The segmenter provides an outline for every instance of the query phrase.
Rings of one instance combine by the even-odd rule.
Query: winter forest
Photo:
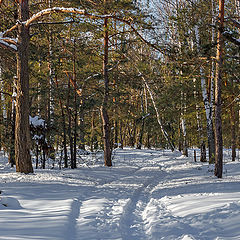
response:
[[[240,192],[238,188],[240,181],[239,148],[240,114],[240,64],[240,0],[115,0],[69,0],[0,0],[0,223],[1,239],[56,239],[70,240],[77,239],[112,239],[133,240],[150,239],[183,240],[240,239],[240,231],[236,225],[240,220]]]

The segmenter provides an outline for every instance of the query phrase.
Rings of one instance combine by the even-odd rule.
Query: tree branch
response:
[[[224,33],[223,31],[222,35],[225,36],[223,37],[236,45],[240,46],[240,40],[233,37],[230,33],[225,31]]]
[[[235,27],[240,28],[240,23],[233,19],[228,20],[231,22],[232,22]]]
[[[16,52],[17,50],[16,43],[6,41],[6,39],[2,38],[0,38],[0,46],[4,48],[6,48],[12,51]]]
[[[132,30],[141,40],[142,41],[156,50],[164,54],[164,50],[151,43],[151,42],[145,39],[137,30],[133,25],[133,19],[131,18],[124,19],[126,18],[117,17],[116,15],[100,15],[88,13],[84,10],[74,8],[55,7],[51,8],[45,9],[33,15],[27,21],[23,22],[22,23],[18,22],[11,28],[3,33],[2,32],[2,36],[9,34],[12,31],[17,28],[18,24],[25,24],[26,27],[30,27],[31,24],[35,21],[36,21],[42,17],[48,15],[52,13],[70,13],[77,14],[93,19],[103,19],[101,20],[108,18],[114,19],[118,21],[122,22],[128,25]]]

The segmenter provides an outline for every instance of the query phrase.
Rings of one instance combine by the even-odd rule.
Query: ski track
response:
[[[141,207],[141,211],[137,210],[137,203],[142,200],[143,202],[143,206],[147,205],[147,204],[149,200],[149,194],[152,189],[158,184],[156,174],[154,174],[154,176],[145,181],[142,185],[142,186],[135,190],[132,196],[128,201],[123,210],[123,213],[120,220],[120,225],[119,227],[121,234],[123,240],[127,240],[129,239],[134,240],[147,239],[144,228],[144,223],[143,223],[140,215],[141,214],[137,213],[142,211],[143,207]],[[135,225],[135,222],[141,222],[141,225]],[[134,221],[137,217],[138,221]]]
[[[105,204],[95,220],[95,232],[104,232],[105,239],[140,240],[145,240],[150,238],[145,232],[145,224],[142,218],[142,213],[147,205],[151,198],[151,192],[158,183],[160,178],[163,178],[165,171],[159,171],[160,165],[158,160],[155,164],[151,161],[159,158],[161,156],[147,156],[147,163],[143,166],[140,167],[136,165],[134,166],[137,168],[120,177],[108,180],[94,181],[94,185],[98,188],[87,194],[78,206],[77,212],[82,211],[80,207],[91,198],[102,199],[102,192],[108,193],[108,202]],[[115,207],[119,207],[118,191],[121,191],[121,189],[115,189],[111,187],[115,184],[120,186],[124,189],[122,191],[123,203],[119,204],[122,206],[122,213],[118,215],[118,219],[116,219],[116,214],[113,214]],[[80,217],[81,213],[77,214],[73,217],[69,217],[75,219],[75,221],[69,221],[70,223],[67,232],[77,230],[73,223],[77,224],[76,219]],[[136,186],[136,178],[139,180]],[[128,187],[122,187],[124,184]],[[75,200],[72,205],[76,204]]]
[[[64,234],[63,235],[63,240],[69,239],[70,240],[76,240],[77,238],[77,234],[76,230],[77,226],[77,219],[79,218],[80,212],[80,208],[82,204],[83,203],[79,200],[81,199],[74,198],[72,202],[69,215],[68,216],[66,230]]]

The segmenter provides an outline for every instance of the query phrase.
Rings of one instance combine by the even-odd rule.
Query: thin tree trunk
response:
[[[208,139],[209,155],[209,162],[210,164],[214,163],[215,155],[215,148],[213,122],[213,102],[214,96],[213,98],[214,91],[214,87],[213,89],[214,83],[214,66],[212,66],[211,73],[211,80],[210,85],[211,83],[210,92],[209,96],[208,97],[206,82],[202,66],[200,66],[200,72],[201,84],[202,94],[205,111],[207,122],[207,135]],[[200,38],[199,34],[198,25],[195,29],[195,32],[197,45],[198,53],[200,50]]]
[[[71,127],[72,129],[71,119],[72,121],[71,116],[71,110],[69,104],[70,106],[70,87],[71,89],[70,82],[70,76],[69,78],[68,87],[67,104],[68,121],[68,134],[69,140],[70,152],[70,156],[71,168],[74,169],[74,165],[73,150],[73,141]]]
[[[235,108],[234,97],[231,99],[233,100],[231,106],[231,133],[232,139],[231,137],[232,147],[232,161],[235,161],[236,157],[236,121]]]
[[[181,116],[181,127],[183,135],[183,155],[187,157],[188,157],[188,149],[186,136],[187,132],[186,134],[186,129],[185,118],[184,120],[183,116]]]
[[[62,119],[63,135],[63,143],[64,159],[64,168],[68,168],[68,160],[67,147],[67,143],[66,128],[65,116],[64,111],[62,104],[63,103],[60,103],[61,105],[60,104],[61,108]]]
[[[221,95],[222,90],[221,86],[222,82],[222,76],[223,56],[222,58],[223,52],[223,38],[222,34],[224,26],[224,0],[219,0],[219,25],[217,41],[216,67],[215,89],[215,148],[215,158],[216,156],[215,163],[215,174],[218,178],[222,178],[223,164],[223,150],[222,129],[222,125],[221,110],[222,106]]]
[[[145,118],[144,114],[145,116],[144,106],[143,93],[143,89],[141,92],[141,107],[142,115],[141,122],[141,126],[139,134],[139,136],[137,144],[137,149],[141,149],[142,147],[142,143],[144,130],[145,122]]]
[[[32,173],[33,170],[30,153],[30,140],[29,117],[29,73],[28,69],[29,47],[29,39],[30,41],[29,29],[23,24],[19,24],[18,29],[18,40],[17,63],[17,75],[18,79],[17,84],[16,114],[16,121],[15,144],[15,151],[16,171],[24,173]],[[18,7],[18,14],[20,22],[26,21],[29,17],[29,7],[28,0],[20,0]]]
[[[36,169],[38,169],[39,155],[39,148],[38,141],[36,141]]]
[[[96,140],[95,137],[95,120],[94,122],[95,114],[93,110],[92,114],[91,125],[91,133],[90,148],[92,153],[94,150],[94,145]]]
[[[74,41],[74,45],[73,62],[73,78],[75,91],[74,92],[74,131],[73,148],[73,168],[77,168],[77,118],[78,114],[77,107],[78,109],[77,102],[77,97],[76,80],[76,53],[75,38]]]
[[[104,87],[104,93],[103,100],[101,108],[101,115],[103,126],[103,133],[104,153],[104,158],[105,166],[112,166],[111,152],[110,133],[110,126],[108,114],[107,109],[108,105],[109,89],[108,68],[108,43],[109,39],[108,34],[108,20],[106,17],[104,20],[104,54],[103,67]]]
[[[48,113],[48,125],[51,126],[53,125],[54,119],[54,99],[53,97],[54,87],[55,71],[53,63],[53,40],[52,31],[52,27],[53,26],[49,25],[49,40],[48,38],[49,44],[48,43],[49,51],[49,59],[48,63],[49,73],[49,94]],[[52,0],[49,0],[48,5],[49,8],[53,7],[52,6]],[[49,16],[49,21],[51,21],[52,20],[51,13]],[[51,142],[51,139],[50,140]]]
[[[203,133],[202,126],[201,118],[200,113],[200,107],[198,103],[196,103],[196,116],[198,129],[199,138],[200,148],[200,161],[202,162],[206,162],[206,147],[205,145]],[[196,80],[197,79],[193,79],[194,85],[194,97],[196,102],[197,98]]]
[[[120,148],[123,149],[123,123],[121,119],[120,121],[119,128],[120,142]]]
[[[15,164],[15,143],[14,145],[15,141],[15,130],[16,114],[16,110],[15,93],[16,95],[15,88],[15,81],[14,79],[13,86],[12,103],[12,108],[11,125],[12,130],[11,137],[11,141],[10,148],[9,161],[11,165],[12,168]]]
[[[62,100],[61,102],[61,97],[58,91],[59,104],[61,109],[62,120],[63,136],[63,143],[64,159],[64,168],[68,168],[68,162],[67,147],[67,143],[66,128],[65,115]],[[57,79],[55,79],[56,86],[58,89],[58,83]]]

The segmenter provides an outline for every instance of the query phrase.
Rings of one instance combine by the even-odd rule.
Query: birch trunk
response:
[[[143,89],[141,92],[141,109],[142,113],[141,126],[138,138],[137,147],[137,149],[141,149],[142,147],[143,135],[144,131],[145,119],[144,114],[145,116],[144,106],[143,93]]]
[[[214,78],[214,67],[212,67],[211,72],[211,79],[210,98],[208,95],[207,90],[207,86],[205,77],[204,72],[202,66],[200,66],[200,77],[201,83],[202,95],[205,111],[207,123],[207,135],[208,139],[209,157],[209,163],[214,163],[215,147],[214,138],[213,119],[213,102],[214,96],[213,98],[214,92],[213,84]],[[200,38],[199,33],[198,26],[196,26],[195,31],[197,46],[198,52],[200,52]]]
[[[202,126],[202,122],[201,117],[199,111],[200,113],[200,107],[198,103],[196,103],[196,116],[198,129],[199,137],[200,141],[199,139],[200,147],[200,161],[202,162],[206,162],[206,149],[203,133]],[[193,79],[194,85],[194,97],[196,100],[197,96],[196,81],[196,80],[197,79]]]
[[[156,114],[157,120],[160,127],[161,131],[169,146],[172,151],[174,151],[174,145],[170,139],[169,135],[168,134],[165,130],[163,126],[161,121],[159,112],[156,105],[152,92],[145,78],[141,73],[139,70],[138,70],[141,75],[148,92],[152,101]]]

